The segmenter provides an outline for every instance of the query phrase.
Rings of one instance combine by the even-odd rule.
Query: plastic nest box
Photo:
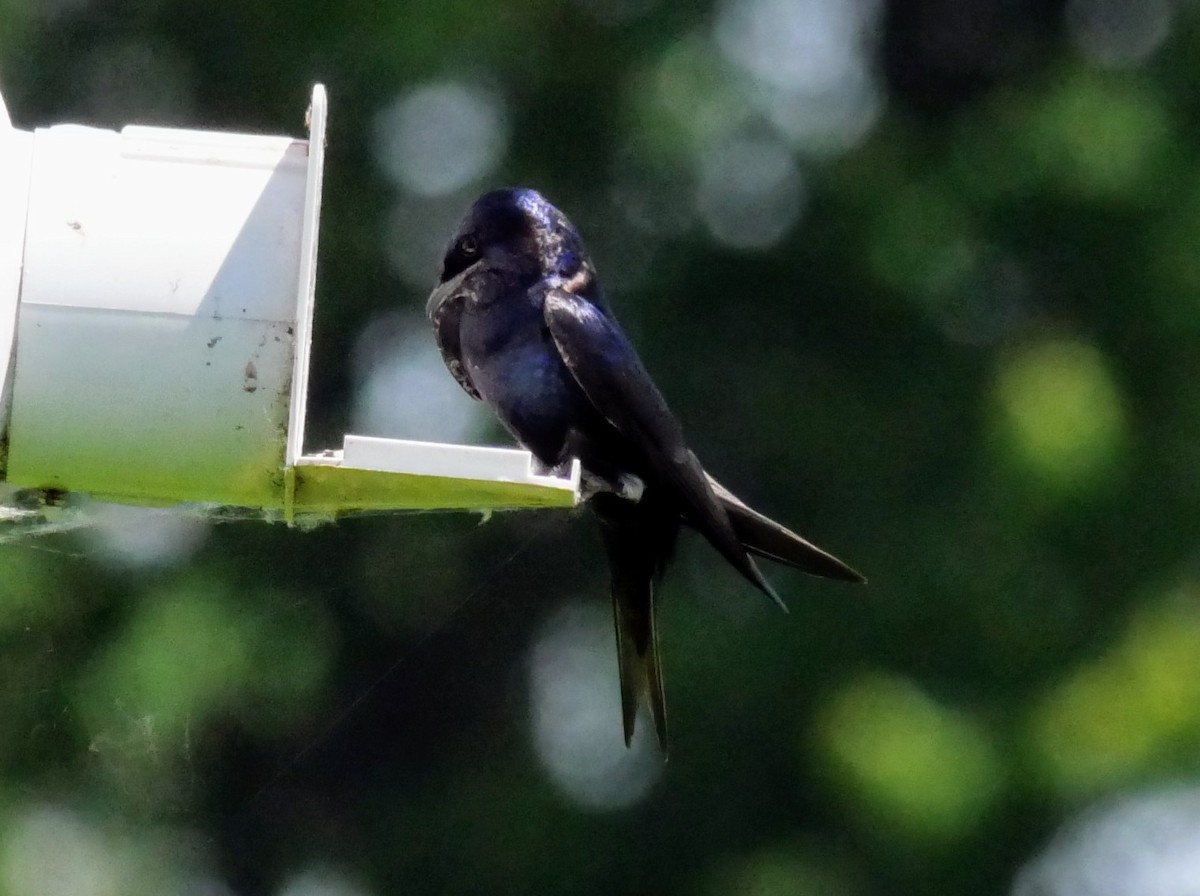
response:
[[[309,111],[309,139],[130,126],[119,132],[71,125],[15,130],[0,99],[0,468],[0,479],[23,488],[79,493],[130,504],[208,503],[253,508],[287,519],[385,509],[477,509],[570,506],[578,499],[578,466],[566,478],[538,473],[527,451],[348,436],[339,450],[303,453],[327,107],[325,90],[317,84]]]

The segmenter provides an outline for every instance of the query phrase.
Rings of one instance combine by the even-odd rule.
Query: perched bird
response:
[[[866,581],[857,572],[800,536],[747,506],[708,475],[687,445],[680,426],[610,311],[580,236],[568,219],[535,190],[503,189],[484,194],[471,207],[445,253],[440,279],[426,308],[448,370],[469,395],[490,405],[505,427],[548,469],[579,459],[589,505],[598,519],[611,570],[625,741],[629,746],[640,696],[646,694],[660,744],[666,751],[667,725],[654,615],[655,590],[671,557],[681,523],[701,533],[734,568],[785,611],[782,601],[760,572],[752,555],[779,561],[815,575],[852,582]]]

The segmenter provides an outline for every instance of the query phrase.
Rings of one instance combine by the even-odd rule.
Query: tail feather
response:
[[[674,491],[675,505],[674,516],[678,524],[680,515],[698,532],[748,581],[786,613],[787,607],[741,543],[727,510],[713,488],[715,483],[703,468],[695,454],[681,445],[678,450],[672,452],[668,463],[661,458],[657,472]]]
[[[811,575],[857,583],[866,583],[866,578],[839,559],[809,542],[801,536],[748,506],[709,475],[710,484],[724,507],[736,534],[743,547],[755,555],[793,566]]]
[[[601,532],[610,561],[624,737],[627,748],[631,743],[641,697],[646,697],[662,751],[667,752],[668,736],[662,675],[658,651],[654,601],[656,586],[672,553],[678,528],[678,517],[657,507],[655,503],[634,504],[612,495],[597,495],[591,503],[601,523]]]
[[[642,606],[649,610],[644,614],[637,611],[629,593],[621,595],[614,593],[614,614],[622,707],[624,742],[629,748],[635,730],[637,711],[642,695],[646,696],[660,746],[666,752],[668,736],[661,668],[659,659],[653,601],[653,584],[647,583]]]

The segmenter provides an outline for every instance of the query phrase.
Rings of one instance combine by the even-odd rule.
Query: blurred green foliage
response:
[[[1149,48],[1101,45],[1078,25],[1095,3],[862,3],[876,109],[860,127],[803,137],[758,104],[773,75],[733,61],[740,2],[354,3],[0,0],[0,87],[17,127],[73,120],[114,128],[132,122],[300,134],[308,86],[322,80],[332,96],[310,446],[334,444],[352,424],[355,341],[372,320],[397,309],[418,317],[426,292],[396,261],[395,222],[433,235],[419,262],[433,284],[438,246],[474,192],[505,182],[539,187],[581,225],[621,317],[709,468],[743,496],[851,561],[872,579],[859,591],[770,570],[793,614],[776,616],[703,546],[687,540],[665,587],[661,632],[674,744],[660,779],[615,809],[571,797],[541,759],[531,688],[543,626],[564,599],[606,600],[602,555],[585,514],[371,516],[306,533],[237,519],[216,524],[195,554],[136,564],[89,533],[20,536],[0,545],[0,893],[473,893],[852,894],[1002,892],[1064,819],[1115,791],[1200,776],[1200,385],[1200,24],[1195,3],[1146,4],[1168,18]],[[409,197],[385,175],[377,143],[380,114],[417,85],[448,79],[481,85],[502,99],[506,150],[449,196]],[[734,207],[709,159],[731,139],[744,159],[785,159],[785,177],[746,207]],[[612,732],[613,781],[639,781],[620,744],[615,692],[615,664],[562,713]],[[779,231],[756,231],[758,207],[781,215]],[[721,238],[732,219],[755,247]],[[782,68],[820,54],[800,45]]]

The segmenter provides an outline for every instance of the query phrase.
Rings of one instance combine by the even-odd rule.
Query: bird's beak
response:
[[[438,285],[430,294],[426,307],[426,315],[431,319],[436,311],[443,303],[452,298],[460,291],[465,280],[479,268],[482,263],[482,258],[449,280]]]

